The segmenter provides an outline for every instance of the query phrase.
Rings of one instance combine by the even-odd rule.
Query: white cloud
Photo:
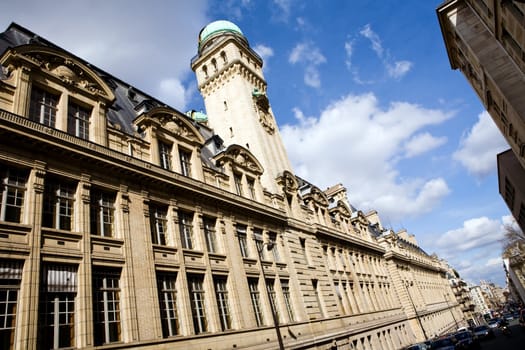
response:
[[[303,79],[306,85],[316,88],[319,88],[321,84],[320,74],[317,66],[326,62],[326,59],[321,52],[318,47],[314,46],[313,43],[308,42],[304,42],[296,45],[292,50],[289,56],[289,63],[294,64],[300,63],[303,64],[305,68],[304,77]]]
[[[361,29],[360,34],[366,38],[370,40],[372,49],[377,55],[379,58],[383,57],[383,52],[384,52],[381,41],[378,35],[371,29],[371,25],[367,24]]]
[[[411,67],[412,67],[412,63],[408,61],[398,61],[393,64],[386,64],[387,71],[389,76],[393,78],[400,78],[410,71]]]
[[[433,137],[430,133],[426,132],[424,133],[416,134],[407,141],[404,146],[405,150],[405,157],[410,158],[422,154],[438,147],[446,143],[448,138],[444,137]]]
[[[352,68],[352,58],[354,46],[354,41],[352,40],[348,41],[346,41],[344,46],[346,54],[345,64],[350,71]]]
[[[49,10],[49,3],[36,1],[20,0],[4,6],[0,12],[0,23],[7,24],[14,21],[120,79],[151,95],[155,95],[159,88],[159,82],[167,77],[171,77],[182,82],[192,72],[187,61],[197,53],[198,35],[201,28],[208,23],[206,13],[208,4],[205,0],[181,1],[162,1],[154,6],[148,6],[147,13],[144,12],[144,2],[136,0],[117,1],[94,0],[90,2],[61,0],[53,1],[53,11]],[[96,13],[96,26],[91,17],[77,14]],[[171,104],[172,101],[162,101]]]
[[[477,123],[473,125],[470,131],[465,134],[460,142],[459,149],[453,155],[453,159],[458,161],[473,175],[479,178],[486,176],[497,168],[496,155],[509,147],[507,143],[495,125],[488,112],[484,111],[478,117]]]
[[[276,5],[278,10],[275,13],[276,18],[283,21],[287,21],[290,15],[291,11],[292,0],[273,0],[274,4]]]
[[[393,103],[386,109],[380,108],[376,98],[372,93],[363,95],[349,95],[330,105],[317,117],[307,117],[298,109],[294,110],[298,123],[294,125],[284,125],[280,130],[296,173],[300,176],[322,188],[341,182],[347,187],[352,204],[363,210],[376,209],[382,216],[392,220],[400,220],[408,216],[413,216],[432,210],[450,190],[443,178],[404,178],[395,167],[397,159],[406,152],[405,144],[424,127],[440,124],[452,116],[444,111],[427,109],[408,103]]]
[[[159,99],[171,106],[179,110],[184,111],[186,110],[189,94],[189,93],[181,82],[181,81],[175,78],[167,78],[160,81],[157,95]]]
[[[498,244],[503,237],[503,229],[502,222],[498,220],[492,220],[486,217],[480,217],[467,220],[464,222],[462,227],[448,231],[441,236],[437,241],[437,246],[448,252],[448,255],[458,251],[465,251],[493,244]]]
[[[371,49],[375,52],[376,56],[380,59],[389,78],[400,79],[410,71],[413,65],[413,63],[407,60],[393,61],[388,50],[384,49],[379,35],[373,31],[370,24],[366,24],[360,31],[360,35],[369,40],[371,45]],[[361,80],[358,76],[357,70],[353,70],[354,79],[358,84]],[[348,68],[348,58],[346,63]],[[347,55],[348,57],[348,50]]]
[[[262,44],[257,44],[254,48],[253,46],[254,51],[261,57],[264,63],[264,69],[266,70],[268,66],[268,62],[270,57],[274,56],[274,52],[272,48]]]

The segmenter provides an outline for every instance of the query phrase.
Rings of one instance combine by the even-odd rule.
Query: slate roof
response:
[[[115,96],[115,100],[111,106],[107,109],[107,118],[109,123],[113,125],[118,125],[121,131],[130,135],[137,136],[133,121],[141,111],[146,111],[154,107],[164,106],[179,112],[181,117],[185,118],[195,125],[205,140],[208,140],[214,137],[213,131],[205,125],[196,122],[185,114],[157,99],[143,92],[139,89],[129,84],[93,65],[85,60],[41,37],[29,30],[13,22],[8,27],[3,33],[0,33],[0,55],[3,55],[6,50],[22,45],[33,44],[37,44],[63,51],[70,55],[93,70],[99,77],[105,81],[112,90]],[[223,147],[222,144],[217,145],[217,140],[221,140],[220,137],[215,137],[212,142],[205,142],[205,149],[201,149],[201,157],[205,165],[220,171],[210,159]],[[0,79],[6,79],[4,68],[0,69]]]

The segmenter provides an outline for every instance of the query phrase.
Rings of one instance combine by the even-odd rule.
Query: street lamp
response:
[[[421,321],[417,310],[413,301],[409,290],[409,286],[412,286],[414,282],[406,280],[405,283],[405,288],[406,286],[408,296],[415,313],[416,317],[421,328],[426,341],[428,338],[428,337],[423,326]]]
[[[447,308],[449,308],[449,310],[453,318],[456,328],[457,331],[458,327],[458,324],[456,319],[452,310],[449,306],[448,299],[448,293],[446,293],[445,295],[444,293],[444,297],[447,305]]]
[[[268,251],[272,250],[274,246],[274,242],[270,241],[262,244],[263,245],[256,244],[258,253],[258,258],[259,264],[261,268],[262,273],[264,282],[264,286],[266,291],[267,298],[270,305],[271,310],[274,324],[274,327],[276,332],[280,350],[285,350],[279,326],[279,322],[272,301],[268,288],[266,284],[266,276],[264,268],[262,262],[261,253],[266,245]]]

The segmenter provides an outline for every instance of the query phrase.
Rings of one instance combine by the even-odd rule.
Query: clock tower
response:
[[[211,23],[202,29],[199,35],[198,54],[192,61],[191,66],[196,75],[199,89],[203,97],[208,117],[208,124],[224,141],[226,146],[236,144],[245,147],[257,158],[264,168],[264,172],[261,177],[261,183],[267,190],[273,193],[281,192],[275,179],[286,171],[293,172],[285,149],[266,92],[268,87],[262,72],[263,60],[251,47],[239,27],[229,21],[219,20]]]

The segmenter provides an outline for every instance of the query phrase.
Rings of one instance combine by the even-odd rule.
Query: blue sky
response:
[[[174,107],[184,112],[189,109],[204,109],[189,60],[196,54],[198,33],[209,22],[220,19],[230,20],[239,26],[253,47],[263,58],[269,98],[295,172],[322,189],[341,182],[347,189],[350,202],[362,211],[377,210],[385,227],[395,230],[406,229],[428,254],[436,253],[457,269],[463,278],[477,284],[481,278],[504,286],[505,279],[501,261],[501,238],[510,214],[499,194],[496,169],[496,154],[509,148],[461,72],[451,70],[435,12],[441,1],[330,0],[306,1],[300,0],[151,1],[121,0],[88,2],[19,0],[4,5],[0,14],[0,27],[5,28],[13,21]]]

